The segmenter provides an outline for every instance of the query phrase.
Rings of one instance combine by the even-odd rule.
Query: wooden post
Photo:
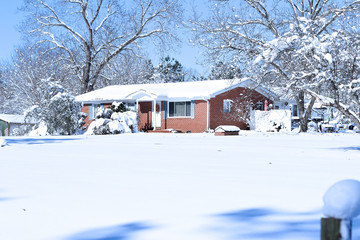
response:
[[[321,221],[321,240],[351,240],[351,233],[352,221],[350,220],[345,220],[334,218],[322,218]]]

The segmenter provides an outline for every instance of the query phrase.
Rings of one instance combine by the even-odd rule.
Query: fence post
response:
[[[350,220],[344,220],[336,218],[333,218],[329,217],[331,218],[322,218],[321,221],[321,240],[351,240],[352,230],[352,221]]]
[[[322,218],[321,221],[321,240],[341,240],[341,228],[340,230],[341,224],[341,219],[331,218]]]
[[[323,210],[323,214],[330,218],[325,218],[321,219],[321,240],[351,240],[352,236],[352,219],[360,215],[360,183],[358,180],[350,179],[346,179],[338,182],[331,186],[326,192],[323,197],[324,205]]]

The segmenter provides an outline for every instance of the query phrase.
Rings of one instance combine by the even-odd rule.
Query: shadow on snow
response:
[[[254,208],[221,214],[216,216],[224,220],[226,224],[222,227],[217,227],[216,230],[229,235],[229,239],[308,239],[306,240],[314,239],[318,240],[320,237],[321,217],[322,217],[321,211],[308,212],[302,213],[282,212],[264,208]],[[352,235],[353,239],[360,239],[360,219],[353,219],[353,231]]]
[[[351,146],[353,147],[348,147],[342,148],[340,149],[347,151],[360,151],[360,146]]]
[[[63,142],[68,141],[80,140],[82,138],[9,138],[11,139],[6,139],[6,143],[10,145],[15,144],[26,144],[31,145],[38,144],[55,143],[59,143]]]
[[[331,150],[335,150],[350,151],[360,151],[360,146],[348,146],[350,147],[346,147],[332,148],[328,148]]]
[[[143,223],[129,223],[129,224],[107,227],[103,228],[93,229],[76,234],[70,237],[66,238],[66,240],[127,240],[131,239],[132,235],[137,232],[149,229],[152,228],[148,225]]]
[[[0,202],[4,201],[8,201],[13,199],[12,198],[8,198],[0,197]]]
[[[221,214],[217,216],[225,220],[227,224],[224,229],[218,229],[229,234],[229,239],[319,239],[320,233],[320,220],[318,217],[321,212],[297,213],[287,213],[264,208],[255,208]]]

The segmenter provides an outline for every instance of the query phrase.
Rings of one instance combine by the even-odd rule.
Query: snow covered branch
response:
[[[173,36],[170,32],[172,31],[171,27],[173,23],[180,19],[180,14],[178,0],[167,1],[167,0],[156,1],[148,0],[134,0],[134,4],[127,6],[127,4],[120,6],[116,0],[68,0],[61,2],[54,0],[45,1],[43,0],[29,0],[32,4],[28,6],[28,10],[31,14],[31,19],[35,20],[37,24],[29,26],[30,32],[39,39],[37,43],[42,44],[46,43],[55,46],[48,49],[51,50],[55,48],[64,51],[68,56],[68,61],[74,66],[78,66],[82,69],[75,68],[74,74],[80,79],[81,88],[81,92],[87,92],[93,90],[103,72],[105,66],[122,52],[136,50],[141,44],[141,40],[156,37],[161,39]]]

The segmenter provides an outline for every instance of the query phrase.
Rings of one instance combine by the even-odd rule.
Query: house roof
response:
[[[0,120],[2,120],[8,123],[23,124],[25,123],[24,115],[5,114],[0,114]]]
[[[272,99],[277,98],[277,95],[269,90],[255,84],[255,82],[249,79],[238,79],[236,80],[213,80],[189,82],[163,83],[146,84],[124,85],[116,85],[110,86],[87,93],[77,96],[75,100],[82,102],[102,102],[120,100],[148,100],[187,99],[208,99],[229,90],[238,87],[243,87],[252,88],[264,95]]]

